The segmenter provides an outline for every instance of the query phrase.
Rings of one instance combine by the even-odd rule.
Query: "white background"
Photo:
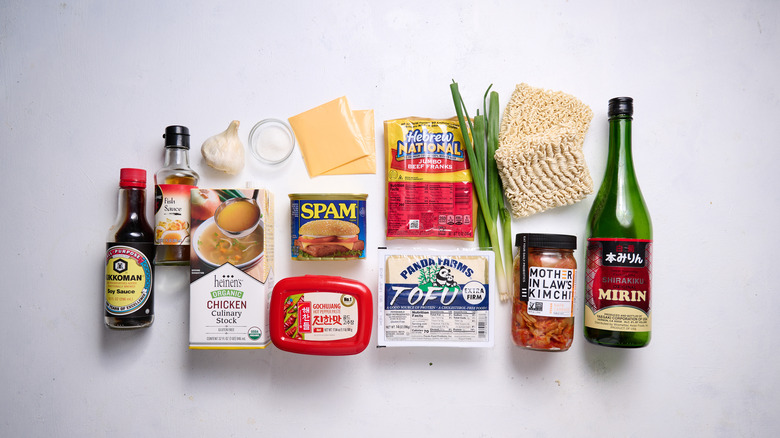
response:
[[[142,1],[58,1],[0,2],[0,125],[3,248],[0,374],[0,436],[297,436],[301,434],[323,436],[768,436],[780,426],[777,215],[780,123],[780,3],[769,1],[268,2]],[[580,299],[575,343],[570,351],[558,354],[524,351],[511,344],[508,304],[499,307],[495,348],[482,350],[376,348],[376,332],[366,352],[351,357],[320,357],[290,354],[273,347],[257,351],[188,351],[188,281],[186,269],[161,269],[156,282],[156,321],[148,330],[118,332],[104,328],[102,305],[104,241],[116,213],[116,194],[120,167],[142,167],[152,175],[162,164],[164,126],[185,124],[192,132],[192,163],[205,187],[241,186],[252,179],[277,193],[277,276],[335,273],[365,282],[376,293],[377,257],[373,250],[363,262],[297,263],[287,259],[289,192],[368,192],[370,247],[384,244],[383,157],[376,175],[308,177],[299,152],[281,170],[265,167],[249,158],[241,176],[229,177],[209,169],[200,158],[200,143],[238,119],[243,142],[254,123],[266,117],[286,118],[343,95],[354,109],[375,109],[377,148],[382,151],[382,120],[407,116],[448,117],[455,115],[448,85],[454,78],[474,112],[491,82],[504,104],[517,83],[572,93],[592,108],[595,115],[583,147],[596,185],[602,180],[607,148],[606,106],[609,98],[627,94],[635,98],[634,155],[638,176],[654,222],[654,332],[649,348],[626,351],[588,345],[582,336]],[[583,202],[513,222],[513,232],[561,232],[583,237],[592,195]],[[474,245],[452,242],[398,242],[398,246],[454,248]]]

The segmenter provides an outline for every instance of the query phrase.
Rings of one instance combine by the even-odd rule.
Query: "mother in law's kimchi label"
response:
[[[387,239],[451,239],[474,240],[474,218],[477,206],[472,184],[471,174],[461,131],[456,119],[440,120],[410,118],[385,121],[386,157],[386,186]]]

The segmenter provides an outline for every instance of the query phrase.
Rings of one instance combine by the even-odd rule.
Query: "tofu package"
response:
[[[272,193],[264,189],[210,189],[192,188],[191,193],[190,305],[189,349],[261,349],[270,344],[269,306],[274,283],[274,243],[274,201]]]
[[[494,343],[494,307],[498,304],[495,291],[494,255],[492,251],[472,250],[428,251],[379,249],[378,327],[378,347],[492,347]]]

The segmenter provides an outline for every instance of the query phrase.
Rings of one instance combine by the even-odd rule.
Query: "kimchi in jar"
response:
[[[570,348],[573,340],[574,324],[574,304],[576,264],[573,252],[576,247],[576,236],[555,234],[524,234],[516,234],[517,253],[514,262],[514,291],[512,325],[512,333],[515,344],[529,349],[551,351],[564,351]]]

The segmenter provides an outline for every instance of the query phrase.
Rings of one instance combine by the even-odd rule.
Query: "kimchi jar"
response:
[[[574,325],[574,306],[576,263],[573,252],[576,247],[576,236],[555,234],[524,234],[516,234],[517,253],[514,260],[514,290],[512,328],[513,339],[516,345],[534,350],[555,351],[564,351],[570,348],[573,339]]]

